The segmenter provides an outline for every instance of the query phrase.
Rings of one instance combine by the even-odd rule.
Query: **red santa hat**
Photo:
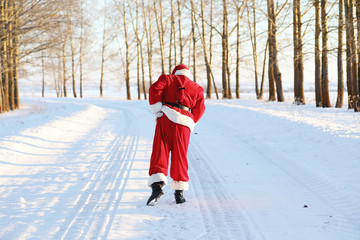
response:
[[[184,64],[179,64],[181,65],[176,66],[173,71],[172,74],[173,75],[186,75],[184,76],[190,77],[190,71],[188,67]]]

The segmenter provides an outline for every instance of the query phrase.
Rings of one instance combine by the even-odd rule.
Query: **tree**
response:
[[[328,40],[327,19],[327,14],[326,10],[327,2],[326,0],[321,0],[321,14],[322,36],[322,44],[321,73],[322,98],[322,103],[323,103],[322,107],[331,107],[329,95],[329,91],[328,68],[328,48],[327,44]]]
[[[338,79],[338,90],[337,95],[336,108],[342,108],[343,106],[344,85],[343,78],[343,53],[342,55],[343,47],[343,31],[344,27],[343,16],[343,0],[339,0],[339,5],[338,34],[338,44],[337,59]]]
[[[180,63],[183,63],[184,59],[184,45],[182,37],[182,33],[181,12],[181,7],[182,5],[180,0],[177,0],[177,4],[178,8],[177,7],[178,13],[178,25],[179,41],[180,53]]]
[[[356,1],[356,10],[357,28],[357,47],[358,63],[358,67],[357,71],[358,71],[357,81],[358,85],[357,99],[357,111],[360,111],[360,1]]]
[[[348,108],[350,109],[354,109],[355,105],[355,104],[356,89],[354,89],[354,85],[353,83],[357,77],[354,73],[356,71],[354,64],[357,60],[353,61],[356,56],[354,54],[354,43],[353,45],[354,40],[353,17],[352,0],[344,0],[345,17],[346,27],[346,70],[348,99]]]
[[[76,93],[75,74],[75,50],[73,36],[74,33],[73,28],[74,28],[73,23],[73,8],[73,4],[72,0],[69,0],[69,7],[70,5],[68,16],[68,31],[70,44],[71,52],[71,71],[72,83],[73,95],[76,99],[77,95]]]
[[[80,35],[79,54],[79,64],[80,72],[79,76],[80,92],[80,98],[84,97],[83,96],[83,58],[84,42],[84,29],[85,25],[84,20],[83,2],[82,1],[80,8],[81,6],[80,13]]]
[[[294,44],[294,93],[295,97],[294,102],[296,104],[305,104],[304,90],[303,85],[304,79],[303,68],[303,63],[302,40],[302,32],[301,27],[302,23],[301,18],[301,0],[294,0],[293,7],[293,28],[294,34],[293,32]]]
[[[227,0],[223,0],[223,31],[221,37],[222,35],[222,78],[223,94],[223,98],[231,98],[230,92],[229,90],[230,86],[228,84],[228,37],[229,39],[228,32],[228,15],[227,4]]]
[[[100,96],[103,97],[103,86],[104,70],[105,58],[106,40],[106,25],[107,15],[107,11],[106,0],[105,2],[104,13],[103,30],[102,43],[101,60],[101,64],[100,81],[100,88],[99,86],[100,92]]]
[[[197,56],[196,51],[197,53],[196,43],[197,41],[195,33],[195,21],[196,23],[195,14],[195,7],[193,1],[191,1],[191,33],[193,46],[192,51],[193,67],[192,71],[193,75],[193,81],[196,82],[196,74],[197,70],[196,66],[197,62]]]
[[[126,11],[127,13],[126,1],[124,0],[121,6],[116,0],[117,7],[119,8],[122,15],[124,36],[125,46],[126,51],[125,62],[125,79],[127,96],[127,100],[131,100],[130,80],[130,62],[131,64],[130,55],[130,51],[131,43],[128,36],[127,22],[127,18]]]
[[[321,76],[321,60],[320,55],[321,57],[320,42],[320,38],[321,30],[320,23],[321,25],[320,10],[320,0],[316,0],[314,1],[315,9],[315,91],[316,107],[322,107],[323,103],[322,102],[322,97]]]
[[[154,6],[154,10],[155,14],[156,22],[158,33],[159,42],[161,55],[161,66],[162,74],[165,74],[165,55],[164,36],[165,34],[163,20],[163,14],[162,1],[159,2],[157,6],[157,4],[156,0],[153,0]],[[159,17],[158,11],[160,12],[160,16]]]
[[[235,0],[233,1],[236,8],[236,17],[237,21],[236,28],[237,32],[236,49],[236,92],[236,98],[240,98],[240,63],[241,59],[240,52],[240,48],[241,34],[240,30],[241,16],[241,11],[245,3],[245,1],[243,1],[241,5],[237,3],[237,1]]]
[[[148,0],[148,7],[146,12],[145,4],[145,0],[142,0],[143,18],[143,27],[145,32],[147,43],[147,52],[148,62],[148,66],[149,74],[148,72],[150,86],[152,83],[152,65],[153,65],[152,61],[153,43],[152,32],[151,15],[149,14],[150,10],[150,6],[149,1],[151,0]],[[149,23],[147,23],[147,18],[149,21]]]
[[[256,33],[257,35],[256,20],[255,1],[256,0],[252,0],[252,5],[253,21],[252,23],[250,18],[251,16],[249,8],[250,8],[248,3],[246,7],[247,13],[247,18],[248,26],[250,33],[250,37],[252,49],[252,54],[254,67],[255,87],[255,92],[257,99],[260,99],[259,94],[258,74],[257,71],[258,71],[257,56],[257,40]]]
[[[274,101],[275,99],[274,93],[275,95],[274,83],[276,83],[276,88],[277,98],[279,102],[283,102],[284,100],[282,84],[281,75],[278,65],[278,56],[276,35],[277,33],[276,18],[277,14],[275,9],[274,0],[268,0],[268,21],[269,55],[269,100]]]

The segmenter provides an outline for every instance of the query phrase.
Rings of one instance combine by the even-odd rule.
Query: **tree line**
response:
[[[132,90],[136,87],[137,99],[146,99],[148,88],[159,74],[168,73],[178,64],[184,63],[190,66],[193,80],[206,79],[203,83],[207,98],[240,98],[241,81],[245,78],[253,78],[256,99],[263,99],[264,83],[268,85],[268,101],[284,101],[283,79],[281,61],[293,61],[294,104],[305,104],[304,88],[305,62],[314,61],[314,94],[317,107],[330,107],[329,82],[329,57],[337,60],[337,96],[335,107],[343,107],[345,85],[347,92],[349,109],[359,110],[360,102],[360,2],[352,0],[338,0],[334,1],[318,0],[309,1],[293,0],[243,0],[107,0],[102,1],[90,0],[51,0],[47,1],[33,0],[2,0],[0,8],[1,50],[0,112],[12,110],[19,107],[19,96],[18,81],[21,77],[33,75],[42,83],[42,95],[45,96],[46,85],[51,85],[58,97],[68,97],[70,89],[72,97],[84,97],[83,85],[90,84],[86,81],[88,74],[98,74],[99,95],[103,96],[103,85],[106,80],[106,74],[112,73],[119,82],[124,83],[127,100],[133,99]],[[285,54],[292,49],[292,56]],[[250,70],[252,76],[243,73]]]

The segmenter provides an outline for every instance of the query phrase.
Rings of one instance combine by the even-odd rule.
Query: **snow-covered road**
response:
[[[21,110],[0,115],[0,239],[227,239],[276,240],[333,239],[360,240],[360,158],[357,153],[360,140],[360,115],[343,109],[317,109],[311,105],[295,106],[289,103],[272,103],[252,100],[206,101],[206,112],[192,135],[188,154],[190,170],[190,189],[185,194],[187,202],[181,205],[175,205],[172,190],[167,185],[164,195],[155,207],[148,207],[145,203],[151,191],[146,185],[155,122],[146,101],[122,101],[115,99],[50,99],[26,98]]]

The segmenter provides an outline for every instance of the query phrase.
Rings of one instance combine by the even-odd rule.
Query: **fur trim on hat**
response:
[[[189,186],[188,182],[180,181],[173,181],[171,184],[171,188],[175,190],[188,190]]]
[[[163,187],[167,185],[167,177],[162,173],[155,173],[157,174],[152,174],[148,179],[148,185],[150,188],[152,184],[156,182],[162,182],[160,181],[164,182],[164,183]]]
[[[174,74],[175,75],[183,75],[189,78],[190,78],[190,71],[187,69],[179,69],[181,70],[176,70]]]

